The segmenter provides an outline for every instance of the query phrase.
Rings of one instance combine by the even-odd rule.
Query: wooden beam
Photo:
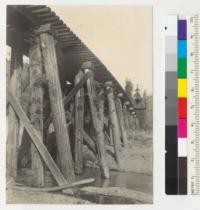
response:
[[[109,168],[108,167],[106,157],[106,151],[104,139],[103,128],[103,109],[104,111],[103,101],[100,101],[96,104],[98,104],[98,110],[97,107],[96,107],[94,99],[96,95],[93,82],[93,78],[91,78],[87,80],[87,90],[89,98],[91,113],[92,117],[93,125],[95,132],[97,143],[97,147],[100,160],[100,165],[101,173],[104,178],[110,178]],[[85,73],[87,73],[87,71],[89,71],[86,67],[85,69]]]
[[[51,16],[53,17],[46,17],[40,18],[42,22],[45,22],[43,23],[47,22],[56,21],[60,19],[56,16]]]
[[[59,79],[57,61],[55,46],[54,37],[47,32],[40,34],[40,39],[45,71],[48,82],[48,89],[51,107],[53,115],[53,122],[55,130],[56,136],[58,154],[60,165],[61,170],[68,182],[69,183],[73,182],[75,178],[74,171],[72,156],[69,138],[64,108],[64,104],[63,104],[61,88]],[[44,24],[41,28],[46,26]]]
[[[126,105],[127,104],[123,104],[123,112],[125,124],[125,127],[128,132],[129,129],[129,125],[128,118],[127,114],[128,116]]]
[[[76,54],[84,52],[82,53],[87,52],[90,50],[88,48],[84,47],[80,47],[82,46],[75,48],[73,50]]]
[[[7,178],[11,177],[15,178],[17,175],[17,164],[18,152],[19,132],[19,121],[12,107],[10,105],[8,108],[8,128],[7,132],[6,153],[6,166]],[[11,59],[11,72],[10,70],[11,77],[9,83],[9,85],[13,94],[19,99],[20,99],[21,95],[21,75],[23,62],[22,59],[22,54],[23,56],[22,50],[21,35],[17,30],[14,37],[14,39],[12,48]]]
[[[113,136],[113,132],[112,127],[109,119],[109,133],[110,141],[110,145],[113,145],[114,146]]]
[[[88,51],[85,52],[81,51],[83,52],[78,52],[79,55],[88,55],[93,56],[93,53]]]
[[[79,40],[71,40],[73,41],[67,40],[63,41],[62,37],[58,37],[62,42],[65,46],[67,43],[68,47],[69,45],[73,45],[82,44]]]
[[[45,8],[45,6],[43,5],[39,6],[41,5],[27,5],[23,6],[27,9],[34,10],[34,9],[38,9]]]
[[[57,30],[66,29],[66,24],[61,23],[59,24],[52,24],[53,27]]]
[[[51,11],[52,10],[48,7],[43,7],[45,8],[35,9],[30,11],[30,13],[36,14],[40,14],[41,12],[41,14],[46,13],[50,13]]]
[[[59,20],[50,24],[55,28],[66,28],[66,24],[64,24],[62,20]]]
[[[13,94],[7,85],[6,92],[6,98],[8,102],[13,108],[18,117],[22,122],[30,137],[32,141],[35,145],[39,152],[43,160],[46,164],[49,169],[57,182],[60,185],[65,184],[67,183],[64,177],[58,168],[48,151],[42,142],[42,139],[37,130],[32,126],[30,121],[23,110],[18,100]]]
[[[94,153],[96,153],[96,148],[95,144],[96,140],[93,140],[89,135],[84,129],[82,129],[82,133],[84,142],[85,142]],[[67,111],[68,115],[67,113],[66,117],[74,126],[74,119],[71,115],[71,113]]]
[[[105,115],[104,118],[104,123],[108,128],[108,119]]]
[[[51,13],[37,14],[37,17],[40,18],[54,17],[56,15],[55,12],[51,12]]]
[[[83,138],[85,142],[94,153],[96,153],[96,147],[94,141],[95,140],[91,140],[93,139],[88,135],[90,134],[86,134],[88,133],[84,130],[82,130],[83,134]]]
[[[61,38],[62,36],[67,39],[68,38],[79,38],[75,36],[76,35],[72,33],[72,32],[65,29],[66,30],[60,30],[59,29],[58,34]]]
[[[110,120],[112,130],[113,140],[114,148],[115,150],[116,160],[119,166],[120,168],[122,164],[121,161],[121,154],[122,148],[121,148],[120,131],[119,124],[117,115],[115,103],[114,99],[114,95],[112,86],[112,82],[110,80],[108,84],[108,82],[106,83],[107,95],[108,104]]]
[[[84,75],[84,76],[76,86],[69,92],[67,96],[64,96],[63,101],[64,106],[67,105],[70,101],[75,95],[81,87],[85,84],[89,77],[90,78],[92,76],[91,72],[88,72],[88,73]],[[47,129],[49,126],[52,120],[53,114],[51,113],[50,112],[49,117],[46,121],[44,125],[44,129]]]
[[[31,46],[29,51],[30,63],[30,69],[29,67],[30,75],[30,85],[31,91],[30,96],[31,94],[30,101],[30,107],[29,109],[31,122],[32,124],[38,132],[41,137],[42,141],[43,141],[43,96],[44,92],[43,87],[41,83],[38,85],[38,80],[41,76],[43,74],[43,70],[41,53],[39,40],[38,36],[35,40],[34,45]],[[31,165],[33,177],[32,182],[32,186],[34,186],[39,187],[44,186],[44,170],[43,163],[41,159],[37,149],[33,143],[31,145]]]
[[[82,174],[83,166],[83,155],[82,151],[83,145],[83,136],[82,132],[84,125],[84,89],[83,87],[79,89],[75,96],[75,173],[78,174]],[[83,77],[83,71],[82,73],[81,69],[75,77],[75,85],[76,85],[80,82]]]
[[[82,46],[83,43],[79,43],[75,44],[77,43],[71,44],[67,44],[69,43],[65,42],[61,44],[64,44],[62,46],[64,47],[62,48],[68,47],[73,48],[78,46]]]
[[[60,33],[69,33],[69,30],[65,28],[61,28],[59,29],[58,27],[57,31],[58,35]],[[72,35],[66,35],[69,36],[74,37],[73,33]]]
[[[66,38],[65,36],[58,36],[59,40],[64,44],[69,44],[67,45],[71,44],[69,45],[73,44],[76,44],[81,43],[78,39],[69,37],[70,38]]]
[[[44,188],[25,187],[21,186],[22,187],[18,186],[8,186],[7,189],[11,189],[24,191],[31,192],[55,192],[68,189],[70,188],[79,187],[79,186],[89,184],[95,181],[95,179],[93,178],[88,178],[90,179],[86,179],[71,183],[72,184],[64,184],[59,186]]]
[[[115,100],[116,105],[116,109],[118,117],[119,124],[120,128],[123,141],[124,145],[124,146],[128,146],[128,142],[126,130],[125,126],[124,117],[123,113],[122,106],[120,98],[116,98],[116,102]]]

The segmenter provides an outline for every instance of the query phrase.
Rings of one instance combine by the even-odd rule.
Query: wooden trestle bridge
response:
[[[75,174],[81,174],[83,171],[83,156],[82,149],[84,143],[97,156],[102,176],[105,178],[110,178],[109,167],[106,158],[106,144],[113,145],[115,158],[118,165],[122,164],[120,155],[123,148],[127,146],[128,141],[127,130],[130,125],[130,118],[135,118],[135,109],[141,109],[126,94],[118,82],[101,62],[55,13],[48,6],[24,5],[11,5],[7,7],[7,45],[11,47],[11,66],[7,71],[7,142],[6,147],[7,157],[6,164],[7,170],[6,172],[7,178],[13,177],[15,179],[19,170],[18,161],[20,149],[28,141],[27,138],[31,140],[30,151],[31,154],[32,186],[39,187],[44,186],[44,169],[48,168],[56,181],[58,185],[68,184],[74,182],[75,178]],[[56,157],[53,157],[48,148],[48,143],[49,128],[52,124],[55,132],[56,152]],[[29,58],[28,68],[24,68],[23,59],[23,54]],[[71,84],[66,86],[66,81]]]

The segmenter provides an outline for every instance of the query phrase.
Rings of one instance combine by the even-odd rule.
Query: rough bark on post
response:
[[[30,69],[30,85],[31,91],[30,96],[31,94],[30,103],[30,119],[32,124],[38,132],[40,134],[42,141],[43,139],[43,96],[44,92],[42,83],[38,81],[41,80],[43,74],[43,70],[41,52],[39,40],[38,36],[30,48],[29,52],[30,64],[29,71]],[[32,181],[32,185],[38,187],[44,186],[44,169],[43,162],[40,157],[38,151],[33,143],[31,143],[31,165],[33,177]]]
[[[83,132],[82,132],[84,124],[84,89],[83,87],[76,93],[75,100],[75,172],[76,174],[80,174],[82,173],[83,165],[83,156],[82,152],[83,144]],[[84,75],[82,71],[79,71],[77,75],[75,77],[75,85],[80,82]]]
[[[66,181],[62,173],[61,173],[53,159],[45,146],[42,141],[41,137],[38,133],[38,131],[34,128],[19,102],[16,98],[11,92],[9,87],[7,85],[6,89],[6,93],[7,95],[6,99],[8,103],[10,103],[14,110],[16,114],[22,122],[23,123],[28,135],[29,135],[32,141],[35,145],[40,153],[41,156],[49,169],[57,182],[59,185],[66,184]]]
[[[113,140],[113,135],[112,126],[110,122],[109,123],[109,129],[110,143],[112,145],[114,145]]]
[[[63,174],[69,183],[73,182],[75,178],[74,169],[71,150],[70,145],[69,137],[67,127],[65,114],[60,83],[58,71],[57,60],[55,46],[54,37],[50,33],[50,25],[43,25],[38,29],[38,33],[40,33],[40,41],[44,63],[44,67],[46,75],[48,82],[48,89],[50,101],[51,108],[53,115],[53,122],[55,130],[56,136],[58,155],[60,162],[60,167]]]
[[[129,127],[128,117],[127,114],[128,116],[127,112],[127,108],[125,102],[123,105],[123,112],[125,121],[125,125],[128,133]]]
[[[110,81],[108,82],[106,82],[107,96],[108,104],[110,119],[111,126],[113,133],[112,131],[113,136],[113,140],[115,153],[117,164],[118,162],[119,168],[121,165],[121,150],[122,152],[121,144],[119,128],[119,124],[117,115],[115,103],[113,90],[112,86],[112,82]]]
[[[106,157],[107,153],[106,155],[105,138],[104,140],[105,136],[103,131],[104,123],[104,98],[102,95],[102,97],[98,99],[97,103],[98,111],[97,116],[98,114],[98,126],[97,139],[98,147],[97,147],[99,151],[100,159],[101,162],[100,163],[104,169],[104,177],[106,178],[110,178],[108,163],[107,162]]]
[[[124,147],[126,147],[128,143],[127,134],[126,132],[124,119],[122,107],[121,100],[118,96],[118,98],[116,98],[116,108],[118,116],[120,129],[121,130],[122,140],[123,138]]]
[[[18,150],[19,130],[19,121],[12,107],[10,106],[9,105],[8,112],[8,126],[7,135],[6,154],[7,152],[6,159],[7,177],[11,177],[15,178],[17,175],[17,164]],[[21,37],[20,35],[17,31],[15,35],[15,40],[13,43],[11,57],[11,77],[9,83],[10,88],[12,92],[16,97],[19,101],[20,100],[21,94],[21,73],[23,64],[22,57],[23,53],[22,52],[21,41]]]
[[[109,168],[108,167],[106,157],[106,151],[104,138],[103,127],[103,111],[102,113],[103,107],[103,103],[102,101],[98,102],[98,110],[94,100],[96,95],[93,83],[93,77],[87,80],[87,90],[89,98],[90,107],[91,111],[93,125],[95,132],[97,143],[98,154],[100,161],[100,165],[101,173],[104,178],[110,178]],[[82,68],[85,69],[85,73],[87,73],[92,67],[90,66],[92,66],[91,62],[87,62],[83,64]]]
[[[133,127],[132,126],[132,121],[130,111],[127,110],[127,115],[129,127],[129,128],[131,131]]]

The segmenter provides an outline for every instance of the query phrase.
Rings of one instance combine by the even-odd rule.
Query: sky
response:
[[[146,90],[148,94],[152,94],[152,61],[153,57],[152,40],[152,7],[148,6],[136,6],[132,5],[124,6],[62,6],[50,6],[51,8],[70,28],[95,54],[115,77],[123,87],[127,78],[133,82],[135,89],[136,87],[137,83],[142,90]]]

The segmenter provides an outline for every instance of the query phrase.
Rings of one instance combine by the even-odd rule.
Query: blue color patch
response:
[[[186,58],[187,56],[187,41],[185,40],[178,40],[178,58]]]

